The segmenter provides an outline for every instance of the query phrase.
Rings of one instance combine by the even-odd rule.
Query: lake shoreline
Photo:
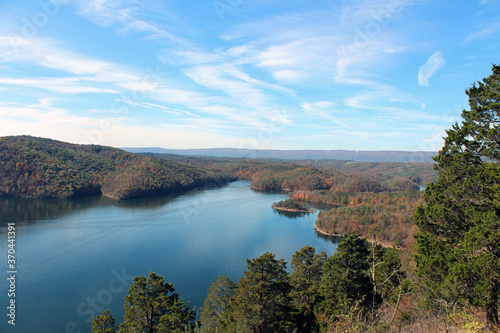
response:
[[[383,241],[378,241],[366,235],[360,235],[358,236],[361,240],[362,239],[371,244],[375,244],[380,245],[385,248],[398,248],[393,242]],[[318,227],[317,222],[315,222],[314,230],[315,230],[319,233],[323,234],[323,235],[339,237],[346,237],[347,235],[348,234],[331,233],[324,230]]]
[[[310,209],[309,210],[307,209],[304,210],[298,209],[287,208],[275,206],[271,206],[271,208],[278,210],[290,212],[303,213],[313,213],[317,211]]]

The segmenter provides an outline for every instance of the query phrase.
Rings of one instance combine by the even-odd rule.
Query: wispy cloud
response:
[[[446,63],[445,59],[442,55],[442,51],[437,51],[432,55],[430,56],[426,63],[419,69],[418,78],[418,84],[421,86],[429,86],[429,79],[433,77]]]
[[[119,91],[115,89],[111,89],[107,87],[98,87],[89,83],[85,84],[79,78],[65,77],[59,77],[53,78],[49,77],[41,78],[24,78],[0,77],[0,85],[2,84],[11,89],[16,86],[26,87],[45,90],[57,93],[68,94],[93,93],[119,94]]]
[[[302,109],[307,113],[311,115],[319,116],[332,122],[344,128],[353,128],[348,126],[332,115],[332,113],[338,113],[338,111],[334,111],[333,108],[336,104],[332,102],[328,101],[321,101],[317,102],[309,103],[308,102],[301,104]]]
[[[116,26],[119,34],[124,35],[135,33],[143,33],[148,38],[166,41],[170,43],[178,44],[182,45],[188,43],[186,39],[180,37],[169,30],[176,29],[188,29],[188,25],[177,15],[168,9],[164,1],[148,0],[140,3],[134,0],[126,0],[122,1],[112,0],[76,0],[80,15],[94,23],[104,28]],[[168,22],[167,26],[164,22]]]
[[[482,39],[498,37],[500,33],[500,22],[495,22],[490,24],[479,29],[479,30],[469,34],[465,39],[464,41],[465,43],[475,41]]]

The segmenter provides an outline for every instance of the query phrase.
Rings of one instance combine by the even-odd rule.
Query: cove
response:
[[[237,282],[246,268],[246,259],[256,258],[266,252],[275,253],[277,258],[284,258],[290,267],[292,255],[303,246],[310,245],[331,255],[340,239],[319,234],[313,228],[317,213],[299,216],[279,213],[271,208],[272,203],[288,198],[284,193],[267,193],[250,189],[250,181],[237,181],[224,186],[191,190],[186,193],[117,201],[99,196],[68,200],[0,198],[0,270],[4,277],[0,281],[1,332],[90,332],[91,318],[109,308],[118,325],[122,321],[124,297],[134,276],[147,275],[153,270],[175,286],[176,290],[195,310],[202,306],[210,285],[217,276],[225,275]],[[16,327],[7,323],[8,289],[7,270],[7,224],[14,222],[16,227]],[[314,207],[318,212],[322,207]]]

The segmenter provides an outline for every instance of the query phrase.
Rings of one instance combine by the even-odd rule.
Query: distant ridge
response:
[[[366,151],[344,150],[256,150],[250,149],[228,148],[187,149],[168,149],[156,147],[146,147],[144,148],[121,148],[124,150],[133,153],[143,153],[148,152],[162,154],[170,154],[194,156],[231,157],[240,158],[264,158],[293,159],[297,160],[304,159],[327,159],[342,160],[362,162],[412,162],[433,163],[432,157],[438,154],[433,151]]]

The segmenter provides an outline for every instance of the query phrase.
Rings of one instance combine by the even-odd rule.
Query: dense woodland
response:
[[[92,145],[76,145],[53,140],[24,136],[0,137],[0,196],[68,198],[99,194],[116,199],[120,199],[179,191],[210,183],[219,184],[236,179],[224,173],[200,168],[178,162],[139,156],[115,148]]]
[[[433,181],[438,177],[431,163],[362,162],[358,162],[327,160],[292,160],[231,158],[211,157],[193,157],[177,155],[145,153],[140,155],[178,161],[196,166],[229,173],[241,179],[253,180],[252,187],[267,190],[281,190],[285,191],[302,190],[329,190],[345,192],[371,192],[415,190],[425,186],[428,182]]]
[[[219,184],[236,179],[251,179],[253,188],[272,191],[323,190],[339,192],[365,192],[404,191],[418,188],[419,184],[430,179],[429,164],[377,163],[362,163],[324,162],[325,166],[306,165],[304,161],[300,163],[278,160],[228,159],[214,158],[199,158],[169,155],[148,154],[144,156],[135,155],[115,148],[91,145],[76,145],[53,140],[24,136],[0,138],[0,196],[69,198],[101,193],[106,196],[119,199],[165,193],[187,189],[209,183]]]
[[[354,231],[370,240],[375,239],[385,245],[403,247],[407,248],[414,243],[414,236],[418,230],[413,221],[413,215],[418,206],[424,203],[422,192],[416,191],[407,191],[409,192],[375,193],[366,193],[349,196],[345,205],[326,211],[320,213],[316,222],[316,228],[320,231],[328,234],[337,235],[344,235]]]

